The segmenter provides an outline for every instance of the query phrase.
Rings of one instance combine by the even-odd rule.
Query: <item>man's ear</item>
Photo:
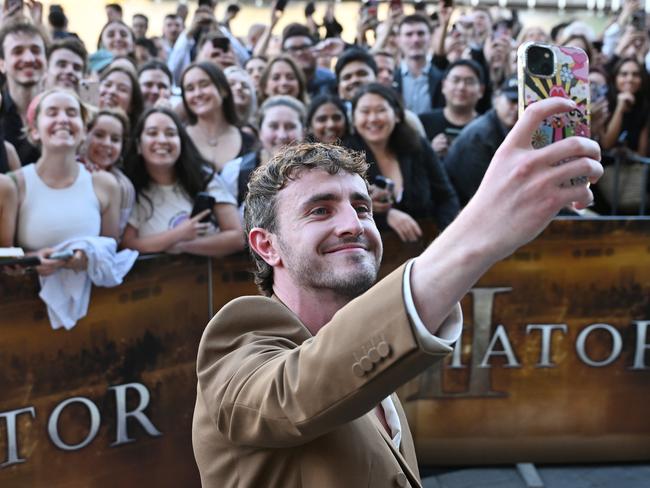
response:
[[[249,233],[248,238],[250,248],[266,262],[270,266],[274,267],[279,265],[283,262],[278,252],[278,248],[274,234],[265,229],[254,227]]]

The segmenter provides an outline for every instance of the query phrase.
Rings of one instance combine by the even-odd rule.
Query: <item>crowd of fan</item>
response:
[[[564,22],[548,32],[538,27],[522,26],[515,11],[437,5],[392,3],[385,18],[378,20],[376,3],[361,3],[353,44],[343,42],[332,1],[320,16],[312,2],[305,9],[305,23],[293,23],[276,33],[283,9],[270,7],[267,22],[249,25],[246,38],[238,38],[230,31],[240,9],[230,4],[221,22],[215,15],[216,0],[201,0],[190,18],[185,3],[165,16],[162,36],[149,37],[147,16],[135,14],[129,27],[118,4],[106,5],[107,22],[100,31],[95,53],[68,30],[63,8],[52,6],[45,20],[41,3],[31,0],[26,7],[4,12],[0,34],[0,63],[3,79],[0,117],[0,246],[16,245],[41,256],[40,274],[49,274],[61,267],[84,269],[83,253],[63,262],[47,258],[58,243],[78,235],[109,236],[142,253],[165,252],[220,256],[243,250],[242,211],[249,174],[292,142],[304,140],[339,144],[367,154],[375,218],[381,229],[393,229],[403,241],[415,241],[423,234],[417,219],[432,218],[442,230],[474,194],[494,153],[518,117],[515,49],[527,40],[581,47],[590,57],[592,135],[605,151],[622,146],[644,157],[648,152],[648,69],[650,62],[648,30],[639,0],[627,0],[604,33],[596,33],[581,21]],[[198,200],[209,203],[194,216],[192,210]],[[597,211],[608,212],[607,201],[601,197]]]

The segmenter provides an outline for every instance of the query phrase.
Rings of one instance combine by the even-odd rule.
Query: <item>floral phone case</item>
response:
[[[534,148],[540,148],[559,140],[572,136],[590,137],[590,93],[588,76],[589,72],[589,62],[587,54],[581,49],[576,47],[563,47],[529,42],[522,45],[518,50],[519,117],[528,106],[540,100],[557,96],[571,99],[577,103],[577,109],[572,111],[547,118],[532,135],[532,144]],[[553,56],[553,73],[547,76],[530,73],[528,59],[528,49],[533,46],[537,46],[549,49]]]

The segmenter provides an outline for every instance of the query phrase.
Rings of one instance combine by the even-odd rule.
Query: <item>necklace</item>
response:
[[[216,135],[213,137],[211,139],[208,133],[204,128],[199,126],[203,135],[203,137],[205,141],[210,147],[214,147],[218,146],[219,142],[219,135]]]

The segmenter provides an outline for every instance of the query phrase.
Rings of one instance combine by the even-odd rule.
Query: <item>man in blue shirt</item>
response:
[[[442,106],[444,102],[436,98],[437,89],[442,79],[443,73],[439,67],[431,63],[429,56],[432,34],[431,26],[426,18],[417,14],[405,16],[399,24],[398,41],[402,54],[403,60],[400,67],[395,74],[395,80],[404,100],[405,107],[417,114],[428,112],[433,108]]]

